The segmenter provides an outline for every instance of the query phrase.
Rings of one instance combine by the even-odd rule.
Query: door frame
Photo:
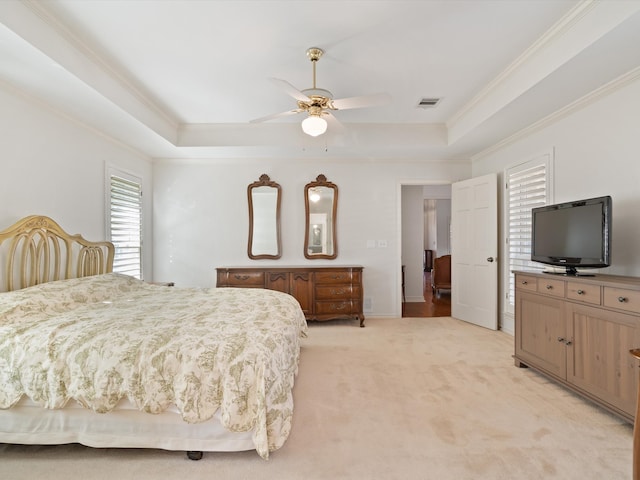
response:
[[[395,311],[394,316],[400,318],[402,315],[402,186],[434,186],[451,185],[455,182],[450,180],[416,179],[402,179],[397,181],[397,236],[396,269],[396,294]]]

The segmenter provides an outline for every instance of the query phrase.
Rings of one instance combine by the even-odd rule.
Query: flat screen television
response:
[[[549,272],[571,275],[586,274],[576,271],[579,267],[602,268],[610,265],[611,218],[612,208],[612,201],[610,196],[600,197],[532,208],[532,237],[531,260],[558,267],[566,267],[562,272]]]

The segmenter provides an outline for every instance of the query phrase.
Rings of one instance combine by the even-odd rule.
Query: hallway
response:
[[[411,302],[403,303],[402,308],[402,317],[417,317],[421,318],[430,317],[445,317],[451,315],[451,291],[440,291],[437,297],[432,293],[431,284],[431,272],[424,272],[424,277],[423,286],[425,302]]]

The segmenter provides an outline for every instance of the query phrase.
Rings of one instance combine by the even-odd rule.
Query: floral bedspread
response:
[[[272,451],[282,446],[290,432],[293,409],[292,390],[300,353],[300,340],[307,328],[303,312],[294,297],[270,290],[225,288],[209,289],[166,287],[148,284],[127,276],[109,274],[44,284],[0,295],[0,408],[8,409],[26,395],[46,409],[62,408],[71,399],[99,413],[109,412],[125,396],[142,411],[156,414],[175,404],[186,422],[195,423],[207,421],[220,408],[222,424],[230,431],[246,431],[255,427],[253,439],[258,453],[264,458]]]

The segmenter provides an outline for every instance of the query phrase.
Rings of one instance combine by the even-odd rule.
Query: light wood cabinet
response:
[[[630,351],[640,345],[639,317],[594,307],[571,304],[567,310],[568,328],[568,337],[571,341],[571,348],[567,348],[567,381],[598,399],[602,400],[623,412],[631,419],[635,413],[638,375],[636,360],[630,355]]]
[[[538,367],[563,379],[566,377],[566,347],[560,339],[566,338],[566,325],[563,302],[557,299],[525,292],[516,292],[516,359],[529,365]]]
[[[638,361],[629,354],[629,350],[640,347],[640,278],[600,275],[589,277],[555,277],[549,274],[525,272],[515,272],[516,289],[515,310],[515,362],[517,366],[529,366],[549,376],[629,421],[634,420],[636,406],[638,379]]]
[[[217,268],[217,287],[265,288],[285,292],[295,297],[299,302],[307,320],[326,320],[342,318],[354,318],[359,320],[360,326],[364,326],[362,273],[364,268],[360,266],[341,266],[337,267],[223,267]]]

